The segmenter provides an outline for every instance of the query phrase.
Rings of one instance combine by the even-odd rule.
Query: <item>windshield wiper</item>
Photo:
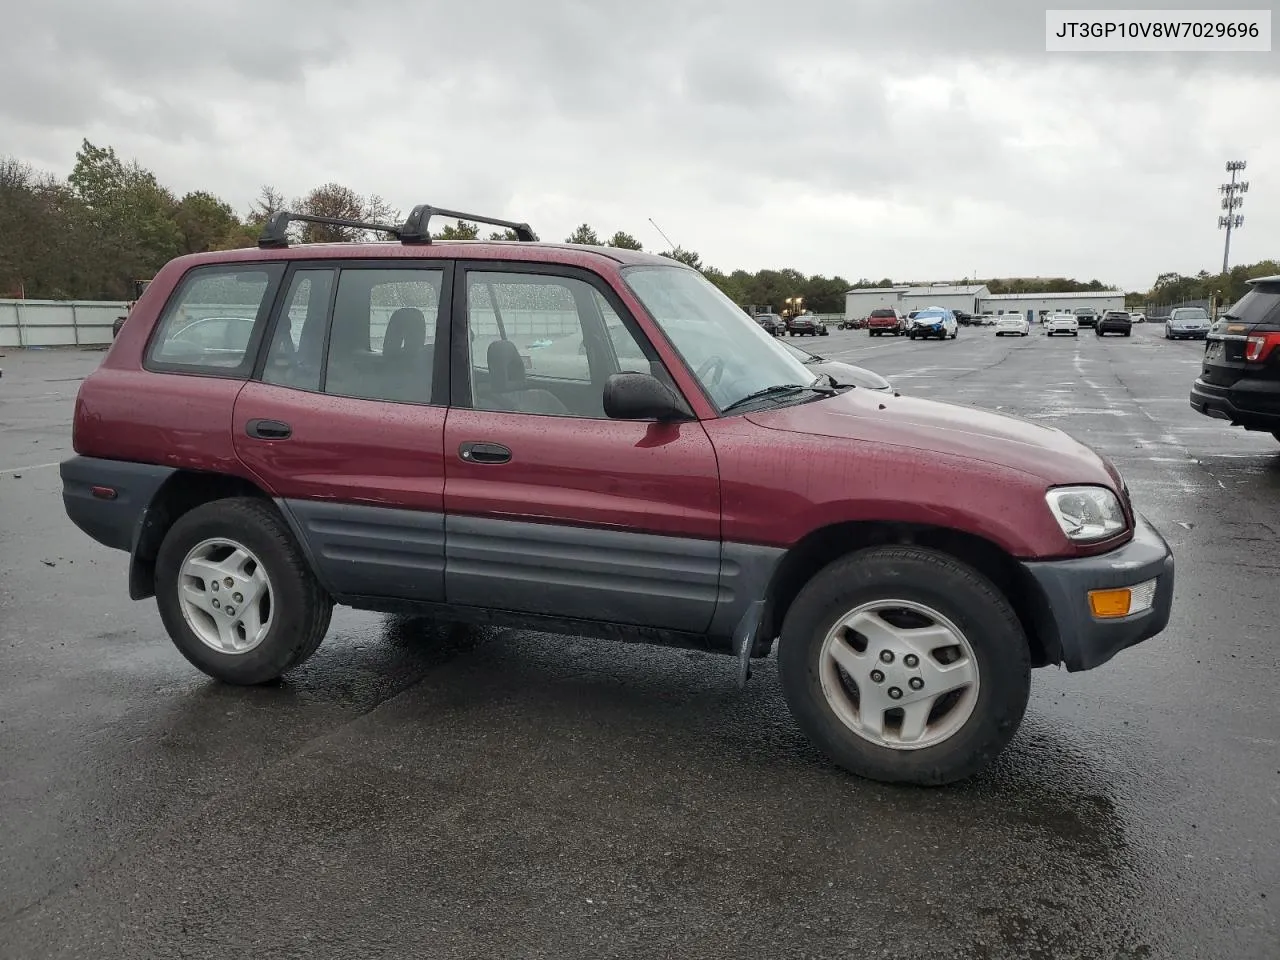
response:
[[[834,389],[822,383],[825,377],[817,377],[810,385],[796,384],[782,384],[772,385],[753,392],[735,401],[724,408],[722,412],[726,413],[752,401],[774,395],[810,390],[825,394],[834,393]]]

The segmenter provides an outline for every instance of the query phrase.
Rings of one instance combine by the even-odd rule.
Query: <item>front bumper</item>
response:
[[[1174,588],[1174,558],[1165,540],[1153,526],[1139,515],[1133,537],[1127,544],[1100,556],[1067,560],[1024,562],[1023,567],[1040,588],[1048,604],[1050,616],[1056,628],[1061,651],[1061,662],[1072,672],[1093,669],[1107,662],[1120,652],[1159,634],[1168,624]],[[1100,619],[1094,616],[1088,600],[1088,591],[1132,587],[1154,579],[1157,583],[1150,608],[1118,619]]]
[[[1193,383],[1189,398],[1190,406],[1203,415],[1255,430],[1273,431],[1280,427],[1280,381],[1246,377],[1239,380],[1231,388],[1209,384],[1198,378]]]

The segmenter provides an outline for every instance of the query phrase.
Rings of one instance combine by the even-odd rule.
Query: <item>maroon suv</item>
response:
[[[707,649],[736,656],[739,681],[776,646],[782,690],[799,726],[842,767],[887,781],[941,784],[980,770],[1015,734],[1028,701],[1031,667],[1055,664],[1086,671],[1165,628],[1174,584],[1174,562],[1162,537],[1134,510],[1122,478],[1106,460],[1060,431],[979,410],[842,385],[804,365],[696,271],[664,258],[621,249],[537,243],[527,226],[464,214],[465,218],[516,230],[515,242],[431,242],[427,226],[433,209],[418,207],[390,242],[290,246],[287,213],[272,218],[258,248],[180,257],[161,270],[76,401],[73,458],[62,464],[65,510],[96,541],[127,552],[130,597],[155,597],[163,625],[181,653],[206,674],[234,684],[262,684],[300,665],[324,640],[333,604]]]

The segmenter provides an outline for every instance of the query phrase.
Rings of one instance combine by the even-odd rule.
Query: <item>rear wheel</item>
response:
[[[199,505],[176,521],[164,538],[156,562],[155,586],[158,609],[168,634],[183,655],[202,672],[227,683],[249,685],[272,681],[313,655],[328,629],[333,603],[317,581],[282,517],[270,503],[256,498],[230,498]]]
[[[977,772],[1004,749],[1022,721],[1030,690],[1030,655],[1022,627],[1005,597],[982,574],[948,555],[928,549],[894,546],[861,550],[829,565],[807,584],[788,611],[782,630],[778,660],[783,693],[799,726],[819,748],[847,771],[876,780],[925,785],[948,784]]]

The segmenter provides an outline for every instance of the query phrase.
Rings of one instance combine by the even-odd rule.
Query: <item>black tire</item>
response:
[[[984,575],[949,555],[930,549],[905,546],[886,546],[857,551],[830,564],[809,581],[788,610],[782,628],[777,663],[783,692],[798,726],[832,761],[853,774],[884,782],[935,786],[959,781],[981,770],[1008,745],[1023,719],[1030,692],[1030,653],[1024,631],[1008,601]],[[964,635],[973,650],[978,669],[979,690],[972,714],[954,734],[938,744],[912,750],[898,750],[870,742],[851,730],[838,717],[823,694],[819,669],[823,640],[839,619],[859,605],[887,598],[924,604],[949,619]]]
[[[179,518],[166,534],[157,556],[155,580],[157,607],[168,634],[185,658],[205,674],[232,685],[252,685],[270,682],[303,662],[315,652],[328,630],[333,601],[320,586],[283,518],[272,504],[256,497],[221,499],[198,506]],[[192,547],[209,538],[227,538],[245,546],[259,558],[271,582],[274,611],[266,636],[256,647],[242,654],[222,653],[205,644],[187,622],[178,599],[179,569]]]
[[[1074,337],[1078,337],[1079,334],[1078,331],[1074,331],[1070,334]]]
[[[1132,336],[1131,335],[1131,330],[1127,330],[1123,331],[1123,336],[1128,337]]]

